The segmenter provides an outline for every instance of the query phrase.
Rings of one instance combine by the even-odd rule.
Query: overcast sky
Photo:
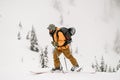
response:
[[[40,44],[44,43],[48,45],[47,40],[51,37],[49,37],[47,29],[46,29],[49,24],[52,23],[58,26],[71,26],[76,28],[76,34],[74,37],[75,42],[73,42],[77,44],[79,43],[81,44],[80,47],[82,46],[84,51],[86,48],[90,50],[90,51],[94,51],[94,48],[98,48],[99,51],[101,46],[102,48],[106,45],[105,44],[113,45],[113,42],[115,37],[116,29],[119,28],[120,24],[119,22],[120,20],[120,13],[119,0],[83,0],[63,0],[65,1],[59,0],[0,0],[0,27],[2,27],[2,29],[0,29],[0,34],[3,38],[3,42],[6,38],[8,41],[11,36],[12,37],[15,38],[16,35],[18,30],[18,25],[20,21],[26,34],[30,29],[33,24],[35,28],[39,38],[37,39],[41,39],[40,37],[44,34],[47,37],[45,37],[40,40]],[[8,36],[9,35],[10,37],[9,38],[4,36]],[[116,2],[114,1],[118,1],[118,3]],[[93,47],[90,46],[92,45]],[[79,35],[79,39],[78,37]]]

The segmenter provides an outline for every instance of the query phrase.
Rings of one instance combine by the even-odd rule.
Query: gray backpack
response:
[[[72,41],[71,35],[72,36],[75,34],[75,28],[68,28],[62,27],[63,28],[59,28],[61,29],[57,31],[57,37],[59,37],[58,34],[58,32],[62,32],[66,39],[66,41],[63,46],[64,46],[71,43]],[[73,29],[74,29],[74,34],[72,33]]]

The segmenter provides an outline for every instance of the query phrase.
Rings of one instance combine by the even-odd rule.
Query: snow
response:
[[[120,60],[120,54],[116,54],[113,50],[114,43],[116,35],[117,30],[119,30],[120,32],[120,8],[115,1],[110,0],[66,0],[62,1],[58,0],[58,2],[60,1],[60,10],[54,9],[53,5],[55,2],[55,0],[0,0],[0,80],[120,80],[120,69],[116,72],[112,73],[104,72],[97,72],[93,74],[89,73],[94,71],[91,67],[91,66],[95,59],[95,55],[98,60],[101,60],[101,57],[104,56],[105,62],[109,65],[113,67],[114,67],[118,64],[118,60]],[[29,72],[32,71],[49,71],[53,65],[52,52],[53,46],[50,44],[52,39],[50,37],[48,33],[47,26],[51,23],[52,23],[58,26],[68,26],[75,27],[77,31],[75,35],[73,37],[73,42],[71,45],[71,47],[73,51],[73,55],[77,60],[80,65],[84,68],[82,72],[78,73],[74,72],[70,72],[65,74],[63,73],[47,73],[38,75],[34,75]],[[39,59],[40,53],[33,52],[29,50],[29,41],[26,40],[26,35],[29,30],[31,30],[32,24],[35,28],[35,29],[39,43],[41,49],[44,49],[45,46],[48,46],[49,66],[50,67],[46,69],[40,68],[40,57]],[[22,34],[22,39],[20,40],[17,39],[17,34],[19,30],[18,26],[20,21],[23,27],[21,32]],[[62,55],[61,54],[60,59],[64,68],[65,71],[66,69],[64,61],[64,56]],[[69,69],[70,69],[72,65],[70,63],[66,58],[68,70]],[[61,14],[63,17],[63,24],[60,24],[61,19],[60,16]],[[78,48],[78,53],[75,53],[76,47]]]

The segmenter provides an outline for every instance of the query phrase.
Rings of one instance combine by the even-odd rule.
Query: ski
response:
[[[47,73],[50,73],[46,71],[40,72],[29,71],[33,74],[36,75]]]
[[[67,71],[61,72],[63,71],[44,71],[38,72],[30,71],[32,74],[37,75],[47,73],[69,73]]]
[[[83,68],[78,68],[80,69],[76,70],[76,72],[80,72],[82,69]]]
[[[37,75],[49,73],[64,73],[62,74],[71,73],[86,73],[91,74],[95,74],[97,72],[82,72],[78,71],[80,72],[76,71],[70,71],[58,72],[49,72],[49,71],[37,72],[31,71],[31,72],[33,75]]]
[[[62,71],[64,70],[58,71],[51,71],[53,70],[49,71],[43,71],[39,72],[31,71],[30,72],[35,75],[47,73],[61,73],[65,74],[66,73],[70,73],[71,72],[72,73],[77,72],[81,72],[82,68],[77,69],[79,70],[73,71]]]

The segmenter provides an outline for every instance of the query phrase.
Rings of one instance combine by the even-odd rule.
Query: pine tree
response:
[[[103,57],[102,55],[101,62],[99,64],[97,60],[95,56],[95,64],[92,63],[92,68],[96,70],[96,72],[107,72],[108,67],[107,64],[106,65]]]
[[[29,30],[26,36],[26,39],[29,40],[30,38],[30,32]]]
[[[117,64],[116,70],[118,71],[119,70],[119,66]]]
[[[95,68],[95,66],[92,62],[92,68]]]
[[[47,46],[43,52],[43,49],[41,49],[40,59],[41,67],[43,68],[47,68],[48,66],[48,58],[47,53],[48,55]]]
[[[21,38],[21,33],[19,31],[17,37],[19,41]]]
[[[109,66],[109,70],[107,71],[112,72],[111,66]]]
[[[119,69],[120,67],[120,59],[118,63]]]
[[[120,59],[116,68],[116,70],[119,70],[120,68]]]
[[[115,68],[113,68],[113,72],[116,72]]]
[[[107,72],[107,68],[108,68],[106,63],[105,67],[104,72]]]
[[[31,34],[30,39],[30,44],[31,42],[30,48],[32,51],[39,52],[39,48],[37,47],[39,47],[37,38],[34,27],[32,26]]]
[[[92,63],[92,68],[96,70],[96,72],[116,72],[116,70],[119,70],[120,66],[120,60],[119,63],[116,67],[117,68],[113,67],[109,66],[109,68],[107,64],[106,65],[103,57],[102,55],[101,62],[99,65],[98,62],[96,59],[96,56],[95,59],[95,64]]]
[[[41,67],[44,68],[44,57],[43,50],[41,50],[40,59]]]
[[[45,65],[44,63],[45,67],[48,67],[48,50],[47,52],[48,48],[46,45],[44,53],[44,57]]]
[[[100,72],[100,67],[96,58],[95,56],[95,63],[96,61],[95,66],[97,72]]]
[[[22,29],[22,25],[20,21],[18,26],[19,28],[19,30],[17,36],[18,40],[20,40],[22,38],[21,33]]]
[[[104,72],[105,70],[105,64],[103,56],[102,56],[100,68],[101,72]]]

